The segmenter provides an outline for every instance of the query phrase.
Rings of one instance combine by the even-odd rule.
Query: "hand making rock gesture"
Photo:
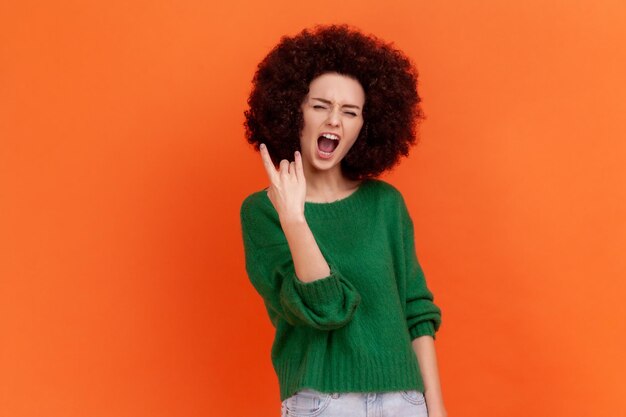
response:
[[[267,172],[270,183],[267,194],[278,214],[280,221],[304,218],[304,211],[306,192],[306,184],[301,155],[297,150],[295,153],[295,161],[290,162],[286,159],[281,160],[278,171],[275,167],[265,144],[260,144],[260,151],[264,166]]]

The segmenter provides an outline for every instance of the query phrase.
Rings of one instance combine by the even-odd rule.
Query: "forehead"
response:
[[[336,73],[327,73],[319,76],[310,82],[308,97],[321,97],[335,102],[362,105],[365,99],[365,93],[360,83],[356,79]]]

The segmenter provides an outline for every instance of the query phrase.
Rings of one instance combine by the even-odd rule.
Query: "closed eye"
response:
[[[326,109],[326,107],[319,105],[314,105],[313,107],[315,108]],[[357,114],[352,112],[346,112],[346,114],[348,114],[352,116],[357,116]]]

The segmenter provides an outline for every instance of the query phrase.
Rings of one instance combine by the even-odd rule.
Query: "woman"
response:
[[[417,73],[408,58],[392,46],[344,25],[317,26],[290,38],[285,36],[257,67],[245,117],[247,142],[258,146],[270,186],[249,195],[242,203],[240,214],[248,277],[264,302],[276,331],[271,356],[280,386],[283,416],[446,416],[438,376],[434,340],[441,323],[441,311],[428,287],[415,253],[413,223],[399,190],[375,176],[393,167],[416,141],[416,123],[423,118],[417,92]]]

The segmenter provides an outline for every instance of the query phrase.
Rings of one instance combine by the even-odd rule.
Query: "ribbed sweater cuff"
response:
[[[329,305],[337,302],[337,300],[342,298],[342,289],[338,273],[333,265],[329,265],[331,274],[326,277],[309,282],[302,281],[296,276],[294,276],[295,286],[296,289],[304,301],[309,305]]]
[[[426,320],[428,321],[421,322],[414,326],[409,329],[409,332],[412,340],[420,336],[429,335],[435,338],[435,332],[434,325],[431,320]]]

